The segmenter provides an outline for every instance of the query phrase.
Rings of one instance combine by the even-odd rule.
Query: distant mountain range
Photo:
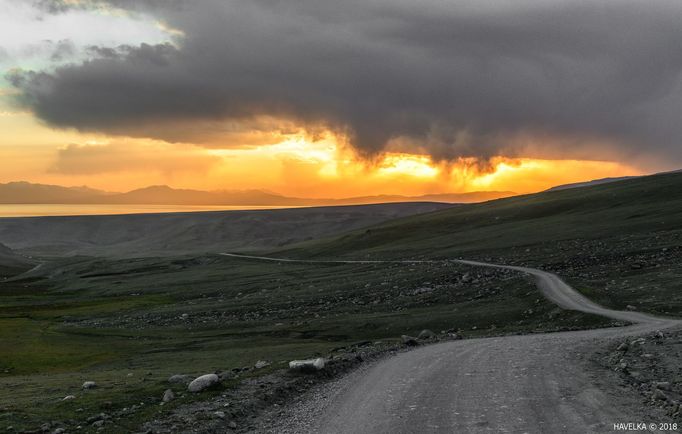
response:
[[[356,197],[339,199],[317,199],[289,197],[261,190],[211,191],[176,189],[166,186],[152,186],[123,193],[115,193],[92,189],[87,187],[65,187],[53,185],[36,184],[25,182],[11,182],[6,184],[0,184],[0,204],[123,204],[168,205],[283,206],[321,206],[381,203],[418,202],[472,203],[512,196],[516,193],[505,191],[493,191],[441,194],[434,194],[419,196],[384,195]]]

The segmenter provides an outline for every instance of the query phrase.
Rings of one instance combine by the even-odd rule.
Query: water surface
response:
[[[152,213],[195,212],[204,211],[243,210],[295,208],[291,206],[202,206],[180,205],[107,205],[89,204],[82,205],[68,204],[0,204],[0,217],[21,217],[44,216],[101,215],[135,214]]]

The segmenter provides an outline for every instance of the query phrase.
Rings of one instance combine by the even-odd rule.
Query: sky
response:
[[[212,190],[260,189],[305,197],[342,197],[382,194],[411,195],[488,190],[530,192],[569,182],[678,169],[682,164],[682,124],[677,120],[682,109],[682,3],[676,0],[633,1],[523,0],[345,0],[341,2],[310,0],[0,0],[0,183],[19,180],[122,191],[157,184]]]

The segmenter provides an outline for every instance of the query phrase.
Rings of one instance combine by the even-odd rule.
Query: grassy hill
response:
[[[584,293],[602,304],[619,309],[635,309],[682,317],[682,173],[677,172],[630,179],[612,183],[558,191],[551,191],[476,204],[400,219],[333,238],[301,244],[295,248],[271,253],[278,256],[328,258],[466,258],[506,264],[533,266],[556,272]]]
[[[682,228],[682,173],[670,173],[632,179],[607,184],[520,196],[464,206],[432,213],[399,219],[329,239],[306,243],[285,253],[302,256],[347,257],[398,257],[402,258],[419,256],[438,257],[494,255],[510,256],[522,249],[569,240],[588,240],[622,236],[647,236],[656,232],[676,232]]]

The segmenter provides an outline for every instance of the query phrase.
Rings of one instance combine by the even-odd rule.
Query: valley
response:
[[[248,433],[273,404],[284,406],[298,394],[331,377],[303,376],[286,372],[289,360],[314,357],[328,358],[331,372],[345,373],[359,353],[369,360],[404,351],[403,335],[417,336],[422,330],[432,330],[437,341],[463,337],[463,342],[483,337],[602,328],[627,323],[571,310],[563,310],[542,296],[531,277],[513,270],[484,268],[451,261],[462,258],[500,264],[528,266],[554,272],[589,299],[616,310],[632,310],[670,317],[681,316],[679,214],[681,175],[661,175],[652,182],[652,177],[463,206],[400,218],[344,233],[341,224],[331,224],[327,237],[284,247],[261,243],[260,255],[322,262],[268,262],[219,254],[226,251],[251,251],[207,238],[207,244],[169,248],[160,255],[114,249],[114,254],[95,255],[91,247],[41,250],[44,240],[24,235],[13,240],[19,251],[4,254],[28,262],[20,269],[9,269],[0,285],[1,348],[0,381],[5,393],[0,404],[0,425],[16,431],[63,427],[84,432],[144,431],[145,422],[162,432],[201,420],[203,432],[226,429]],[[221,387],[201,394],[186,393],[184,385],[167,383],[172,375],[198,376],[212,371],[220,374]],[[285,229],[286,237],[299,239],[306,233],[300,222]],[[258,385],[257,403],[245,397],[250,383]],[[337,260],[398,260],[403,262],[333,263]],[[268,390],[280,390],[281,381],[293,382],[286,393],[268,394]],[[160,406],[164,391],[170,388],[177,398]],[[172,219],[159,225],[165,231],[176,231]],[[97,389],[81,390],[84,381],[96,381]],[[5,223],[7,229],[22,223],[18,220]],[[215,402],[232,406],[217,410]],[[196,222],[193,231],[203,228]]]

